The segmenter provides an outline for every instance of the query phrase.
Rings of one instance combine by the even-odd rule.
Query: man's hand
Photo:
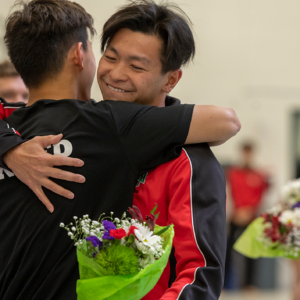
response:
[[[83,161],[79,159],[49,154],[45,152],[45,148],[50,145],[57,144],[62,139],[63,134],[38,137],[36,137],[29,141],[15,147],[6,153],[3,158],[4,163],[14,172],[15,176],[29,187],[36,195],[39,199],[47,208],[51,213],[55,210],[52,204],[43,192],[42,187],[44,187],[55,193],[70,199],[74,199],[74,194],[58,185],[49,179],[48,177],[80,183],[85,182],[85,178],[81,175],[68,172],[52,167],[55,166],[67,166],[80,167],[84,165]]]

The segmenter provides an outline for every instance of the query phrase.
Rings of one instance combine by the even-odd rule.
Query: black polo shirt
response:
[[[64,133],[63,140],[57,145],[53,145],[46,150],[50,153],[81,158],[85,163],[79,172],[87,178],[84,184],[54,180],[62,186],[74,192],[75,198],[71,201],[46,190],[46,194],[55,207],[54,213],[50,214],[29,188],[21,182],[11,173],[0,168],[0,196],[1,202],[0,219],[0,299],[11,300],[22,299],[63,299],[76,299],[76,281],[79,275],[75,249],[65,230],[59,227],[60,222],[67,224],[72,221],[73,216],[88,214],[95,220],[103,212],[108,214],[113,210],[118,218],[132,203],[132,197],[136,181],[139,176],[157,165],[178,157],[187,136],[193,109],[193,105],[183,105],[161,108],[140,105],[126,102],[104,101],[97,103],[74,100],[40,100],[30,107],[20,108],[5,120],[27,140],[36,136]],[[78,172],[75,167],[63,167],[62,169]]]

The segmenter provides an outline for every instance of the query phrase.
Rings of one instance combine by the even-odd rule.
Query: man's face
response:
[[[4,98],[7,102],[15,103],[18,102],[23,102],[27,103],[28,102],[29,94],[28,90],[20,76],[13,76],[9,77],[1,77],[0,80],[0,97]]]
[[[162,64],[160,58],[160,53],[162,45],[162,41],[155,36],[132,31],[125,28],[118,31],[108,45],[99,63],[97,74],[97,80],[103,96],[104,100],[116,100],[134,102],[144,104],[161,106],[165,99],[165,94],[162,90],[168,79],[168,74],[162,74]]]

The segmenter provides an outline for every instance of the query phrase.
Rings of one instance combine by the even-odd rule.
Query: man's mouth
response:
[[[114,91],[123,93],[128,92],[128,91],[116,88],[112,87],[111,85],[107,84],[108,88]]]

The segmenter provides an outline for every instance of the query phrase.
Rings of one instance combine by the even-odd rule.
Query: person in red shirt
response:
[[[242,144],[241,150],[242,162],[241,166],[234,166],[229,169],[227,173],[227,181],[232,200],[233,208],[232,215],[230,221],[227,253],[226,266],[226,287],[231,265],[231,256],[232,246],[250,223],[257,217],[263,196],[264,192],[268,189],[269,185],[268,176],[253,167],[254,145],[249,142]],[[253,280],[254,260],[245,257],[245,279],[241,286],[245,287],[253,285]]]

